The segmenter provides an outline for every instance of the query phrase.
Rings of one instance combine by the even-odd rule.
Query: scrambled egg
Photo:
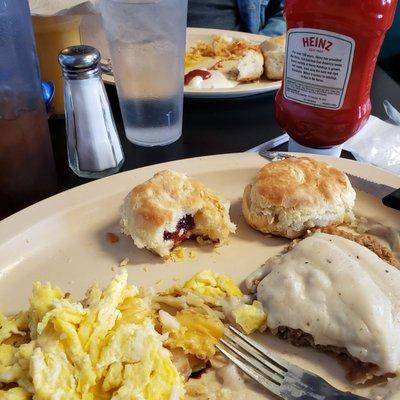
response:
[[[234,302],[230,306],[231,310],[230,314],[232,315],[234,320],[242,329],[247,335],[257,330],[265,330],[266,326],[267,317],[260,302],[254,300],[252,304],[246,304],[242,302],[243,294],[240,289],[231,278],[213,272],[208,270],[205,270],[193,276],[183,287],[189,289],[207,299],[212,303],[216,305],[222,306],[226,305],[226,299]],[[225,311],[226,315],[230,311]]]
[[[212,357],[215,353],[215,345],[224,333],[224,326],[222,322],[228,319],[235,321],[245,333],[251,333],[257,330],[264,330],[267,318],[259,302],[254,300],[252,304],[244,304],[244,296],[240,289],[231,278],[208,270],[204,270],[196,274],[181,287],[174,287],[167,290],[164,295],[159,297],[158,301],[172,307],[180,309],[174,317],[162,311],[160,318],[164,333],[168,333],[169,337],[165,344],[171,348],[182,348],[186,354],[190,354],[202,360]]]
[[[206,359],[212,357],[215,353],[215,345],[222,337],[224,333],[224,325],[217,317],[201,314],[195,311],[189,309],[185,309],[178,312],[174,317],[178,325],[170,329],[167,324],[163,326],[163,331],[170,333],[165,345],[173,349],[178,348],[184,349],[185,353],[194,355],[200,359]]]
[[[60,289],[38,283],[34,283],[29,312],[8,318],[1,316],[0,373],[0,398],[45,400],[46,399],[82,399],[86,400],[103,399],[179,399],[183,397],[184,390],[183,381],[172,361],[170,352],[163,346],[163,337],[154,328],[152,317],[151,301],[145,293],[127,284],[127,272],[125,271],[115,277],[103,292],[95,284],[91,287],[82,303],[72,301]],[[25,343],[15,346],[6,342],[14,336],[20,336]],[[7,386],[12,384],[12,388],[7,391]]]
[[[146,400],[179,400],[184,398],[185,386],[184,378],[173,355],[176,349],[186,355],[189,372],[199,365],[205,365],[205,361],[214,355],[216,342],[225,334],[223,322],[227,317],[221,309],[224,302],[234,299],[230,317],[247,333],[265,326],[266,317],[259,303],[244,304],[242,292],[230,278],[208,271],[199,272],[182,286],[173,287],[160,294],[127,284],[127,273],[125,269],[118,274],[102,292],[96,283],[87,291],[85,299],[80,302],[72,301],[69,294],[49,284],[34,283],[28,311],[7,317],[0,313],[0,400],[109,400],[129,399]]]
[[[184,284],[184,288],[189,289],[198,294],[203,296],[216,299],[223,298],[228,296],[233,297],[241,297],[244,295],[241,291],[237,286],[232,279],[226,276],[218,274],[208,270],[205,270],[195,275],[189,280]]]
[[[266,329],[267,316],[263,310],[261,302],[255,300],[251,305],[247,304],[243,304],[238,307],[232,311],[232,313],[236,323],[239,325],[246,334],[250,334],[257,330],[261,330],[262,331]]]
[[[184,61],[184,64],[185,68],[195,67],[203,61],[204,57],[200,55],[190,54],[191,53],[186,53]]]

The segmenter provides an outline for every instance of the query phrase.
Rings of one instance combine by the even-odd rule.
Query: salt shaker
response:
[[[59,53],[59,62],[62,68],[64,80],[64,95],[68,156],[70,168],[79,176],[87,178],[101,178],[116,173],[121,167],[124,161],[124,157],[112,114],[101,76],[100,61],[100,52],[92,46],[81,45],[68,47]]]

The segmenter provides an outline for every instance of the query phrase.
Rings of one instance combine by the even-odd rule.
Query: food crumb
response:
[[[162,282],[161,278],[160,280],[156,281],[156,285],[158,285],[162,283]]]
[[[148,272],[148,268],[149,267],[145,266],[141,269],[145,272]]]
[[[125,267],[130,261],[128,257],[126,257],[120,261],[119,266],[121,267]]]
[[[197,252],[194,250],[189,250],[189,258],[193,260],[197,259]]]
[[[187,394],[191,396],[207,395],[207,389],[205,385],[195,380],[190,380],[186,383],[185,387]]]
[[[168,259],[174,262],[179,262],[187,260],[193,260],[197,259],[197,252],[194,250],[190,250],[186,248],[179,246],[178,246],[172,250]]]
[[[118,235],[115,235],[117,234],[111,232],[107,232],[106,235],[108,242],[113,244],[118,242],[120,240]]]
[[[64,295],[64,299],[69,299],[71,297],[71,293],[70,292],[66,292]]]
[[[213,242],[209,239],[204,238],[200,236],[196,237],[196,239],[197,243],[201,245],[212,244]]]
[[[179,246],[177,246],[171,251],[170,256],[170,260],[174,261],[172,262],[177,262],[184,261],[185,257],[185,250],[183,247]]]

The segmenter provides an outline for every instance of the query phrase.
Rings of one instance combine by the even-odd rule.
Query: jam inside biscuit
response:
[[[173,240],[175,246],[187,239],[191,236],[191,231],[195,228],[195,224],[193,216],[189,214],[187,214],[179,220],[176,226],[176,230],[173,232],[164,231],[163,236],[164,240]]]

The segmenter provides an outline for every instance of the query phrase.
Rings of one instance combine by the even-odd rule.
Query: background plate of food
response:
[[[188,28],[185,61],[185,97],[237,97],[277,90],[281,84],[284,57],[285,37],[281,36],[273,38],[241,32],[200,28]]]
[[[380,384],[361,385],[354,382],[366,378],[366,367],[373,376],[392,372],[400,363],[400,306],[398,285],[400,274],[392,257],[400,254],[400,221],[398,212],[383,206],[379,200],[352,188],[343,171],[395,187],[400,187],[400,177],[374,167],[349,160],[321,156],[269,163],[256,154],[238,153],[179,160],[126,172],[69,190],[23,210],[0,223],[0,397],[16,399],[82,398],[121,399],[131,397],[180,399],[275,399],[247,380],[215,352],[215,345],[223,333],[223,324],[229,321],[288,360],[320,375],[336,387],[376,398],[393,399],[400,387],[400,378],[382,376]],[[335,354],[308,347],[311,337],[337,351],[360,374],[346,378],[347,368],[339,363]],[[325,229],[328,224],[330,230],[309,236],[314,228]],[[258,294],[256,299],[243,295],[249,289]],[[288,343],[295,328],[297,346]],[[288,329],[273,329],[282,320]],[[308,341],[299,343],[306,331]],[[268,259],[265,267],[253,274]],[[279,270],[286,276],[279,279]]]
[[[285,45],[285,36],[271,38],[264,36],[234,31],[200,28],[187,28],[187,35],[185,65],[185,80],[184,93],[186,97],[207,98],[228,98],[245,96],[277,90],[281,84],[283,68]],[[112,65],[104,60],[103,67],[103,80],[107,83],[115,84],[112,74]]]

